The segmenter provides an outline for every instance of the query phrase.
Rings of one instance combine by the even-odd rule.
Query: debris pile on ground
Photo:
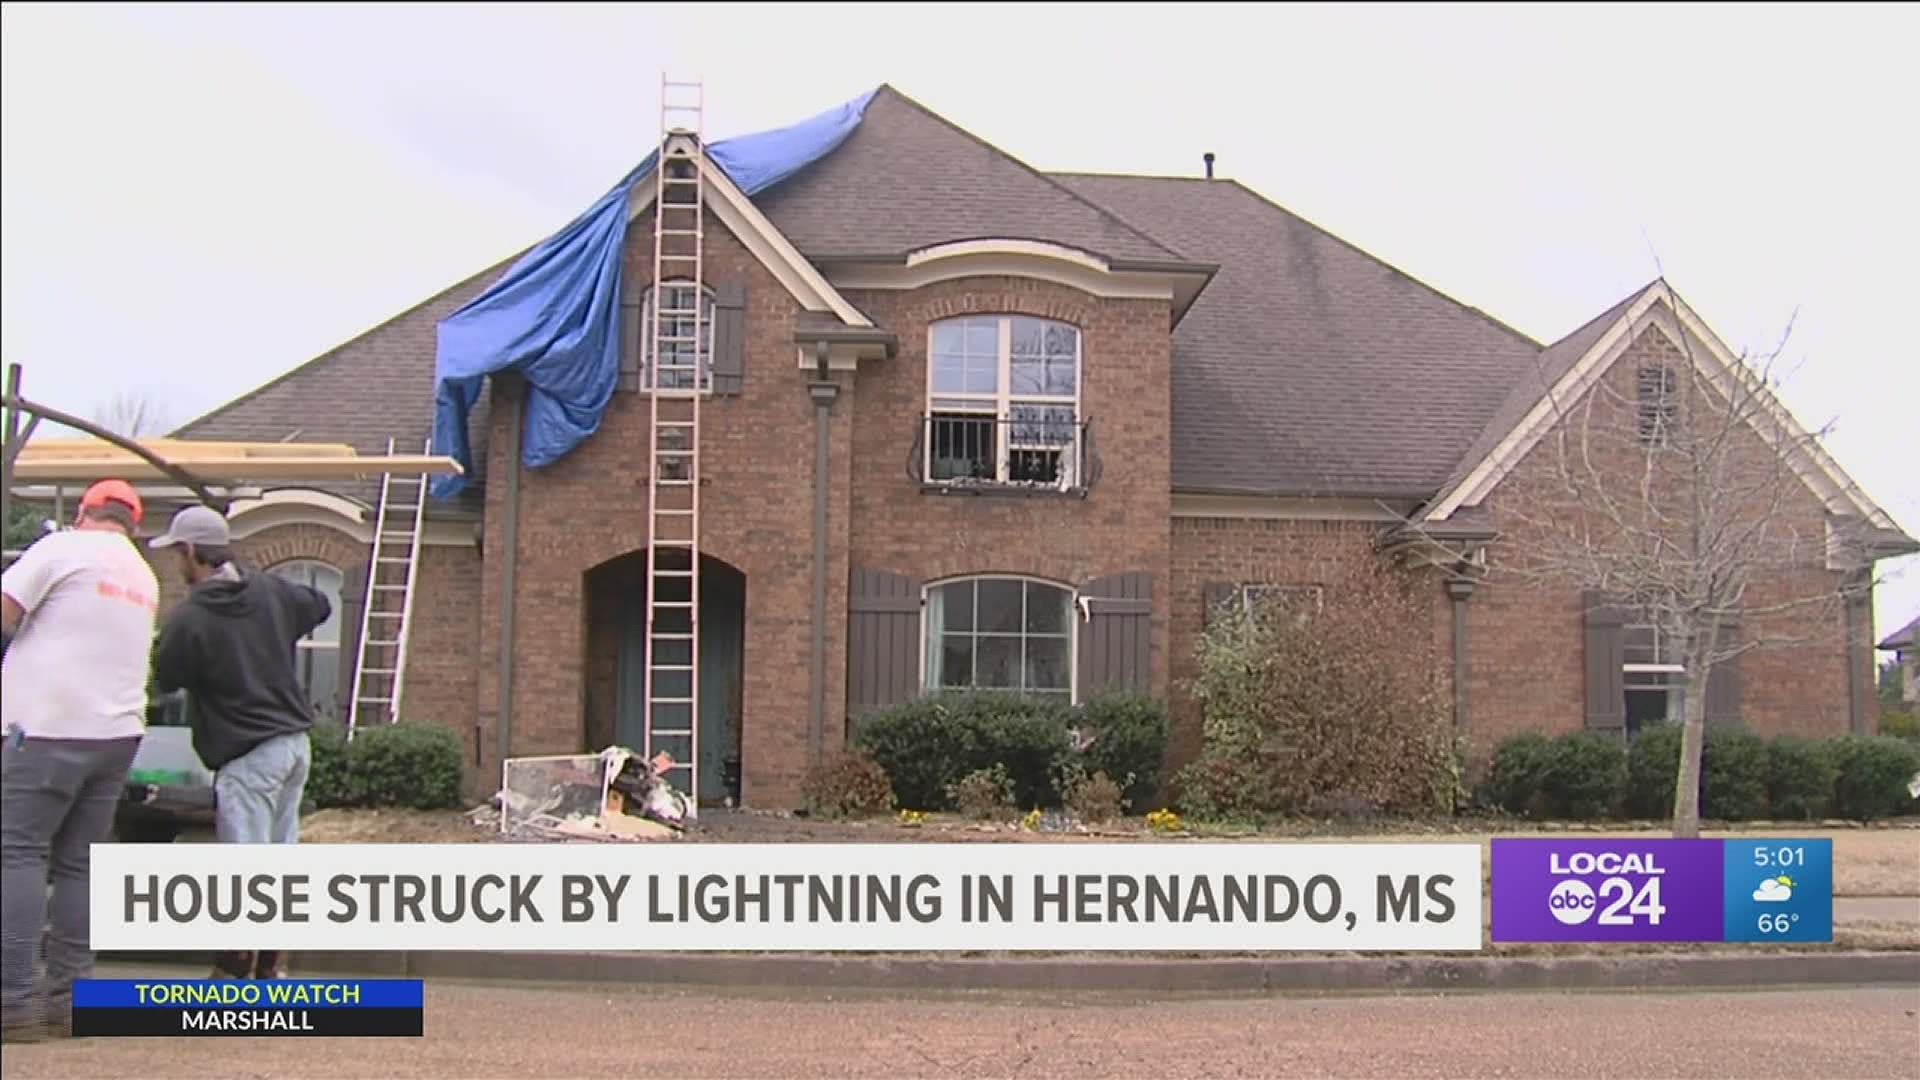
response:
[[[648,762],[627,748],[612,746],[596,755],[515,758],[507,760],[503,788],[489,805],[473,811],[474,820],[496,815],[502,833],[511,838],[613,841],[669,839],[679,836],[689,812],[688,799],[663,778],[675,763],[665,752]]]

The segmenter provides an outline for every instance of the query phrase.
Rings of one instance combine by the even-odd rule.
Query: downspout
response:
[[[818,766],[823,758],[824,722],[826,707],[826,625],[828,546],[828,502],[830,490],[830,426],[832,407],[839,393],[839,386],[830,380],[828,366],[830,343],[817,342],[815,378],[807,387],[815,406],[815,435],[813,510],[813,593],[811,605],[809,765]]]
[[[521,463],[521,447],[524,406],[524,382],[515,378],[504,427],[506,436],[505,457],[507,472],[503,500],[505,515],[503,523],[502,612],[499,671],[499,752],[503,771],[511,750],[513,671],[515,632],[516,590]]]
[[[1452,608],[1452,676],[1454,727],[1456,736],[1464,735],[1469,725],[1467,690],[1467,658],[1468,654],[1467,603],[1475,588],[1474,579],[1463,575],[1456,575],[1449,578],[1446,585]]]

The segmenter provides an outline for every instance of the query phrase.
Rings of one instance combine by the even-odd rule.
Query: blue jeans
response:
[[[272,737],[219,769],[214,779],[216,835],[221,843],[298,844],[300,808],[311,764],[311,745],[307,732]]]
[[[140,739],[82,740],[29,737],[17,746],[8,738],[4,752],[0,798],[0,863],[5,869],[0,887],[3,952],[0,1004],[7,1023],[36,1022],[36,960],[45,931],[45,1015],[65,1015],[75,979],[90,977],[93,963],[89,925],[90,845],[109,841],[115,815]]]

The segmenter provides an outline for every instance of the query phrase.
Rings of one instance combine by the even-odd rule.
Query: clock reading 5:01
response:
[[[1752,851],[1756,867],[1793,867],[1806,865],[1804,848],[1797,846],[1775,848],[1757,847]]]

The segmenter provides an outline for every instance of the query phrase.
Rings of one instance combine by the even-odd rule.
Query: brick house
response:
[[[1892,657],[1900,673],[1900,700],[1904,702],[1920,702],[1920,616],[1916,616],[1913,620],[1878,643],[1878,649],[1892,653]]]
[[[1383,559],[1429,582],[1433,619],[1415,631],[1442,658],[1460,724],[1478,753],[1516,729],[1620,728],[1631,697],[1619,661],[1626,628],[1594,622],[1573,592],[1476,584],[1468,566],[1406,556],[1409,521],[1469,553],[1499,536],[1540,427],[1537,380],[1616,379],[1673,359],[1672,326],[1683,326],[1718,356],[1726,351],[1662,281],[1651,284],[1557,342],[1540,343],[1400,272],[1231,180],[1040,173],[885,86],[844,143],[808,168],[750,199],[710,166],[703,298],[715,328],[702,421],[702,799],[790,807],[808,763],[834,751],[860,713],[935,686],[1004,686],[1072,698],[1109,684],[1141,689],[1172,702],[1177,759],[1197,750],[1199,721],[1181,688],[1208,600],[1257,597],[1259,588],[1320,590],[1352,567]],[[484,788],[503,756],[638,745],[651,441],[640,343],[623,345],[621,384],[596,433],[560,462],[532,470],[517,464],[519,380],[494,379],[470,420],[475,482],[427,511],[402,712],[458,731]],[[436,324],[502,275],[509,259],[183,427],[181,438],[350,441],[363,451],[422,445],[434,415]],[[365,593],[374,488],[270,491],[233,509],[237,542],[246,558],[339,591],[343,616],[302,648],[316,699],[346,698]],[[1837,732],[1875,727],[1870,618],[1856,606],[1839,643],[1761,658],[1721,682],[1717,704],[1763,730]],[[1825,457],[1805,462],[1797,514],[1865,527],[1844,561],[1810,560],[1805,573],[1835,578],[1916,546]],[[639,207],[626,237],[624,314],[651,304],[651,208]]]

